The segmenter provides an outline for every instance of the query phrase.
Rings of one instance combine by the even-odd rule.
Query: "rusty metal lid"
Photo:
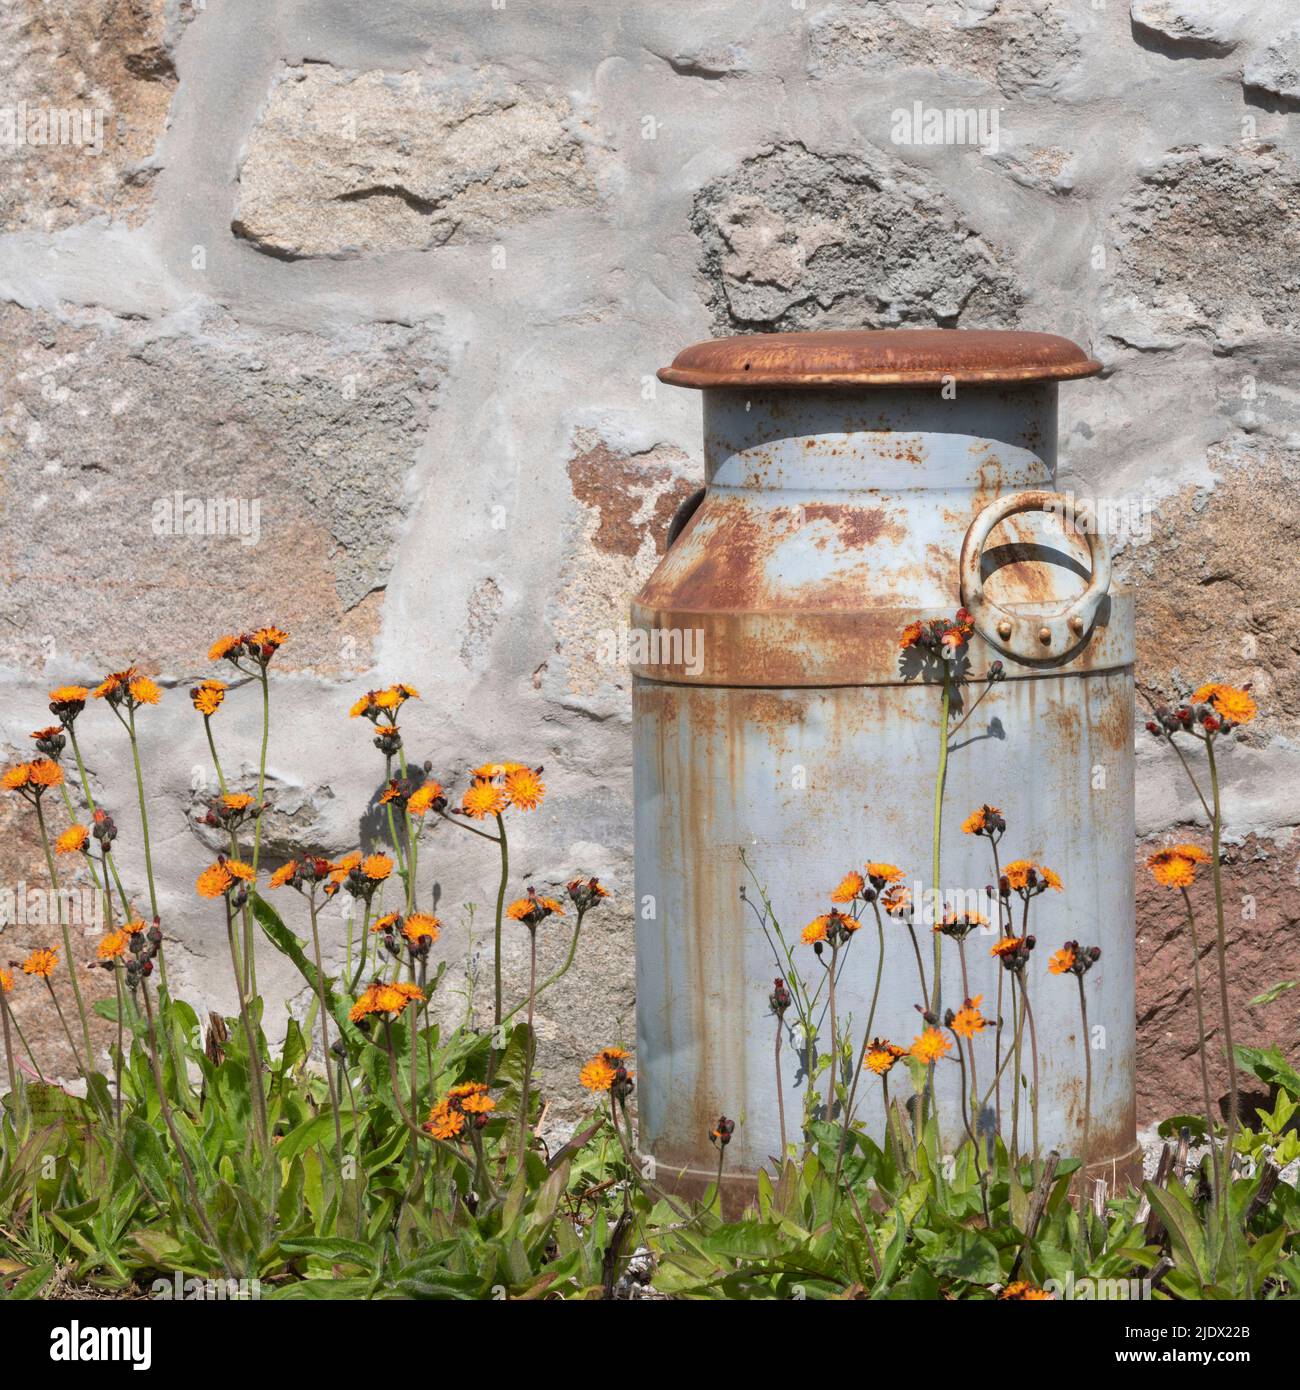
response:
[[[700,342],[685,349],[657,375],[664,383],[691,388],[757,387],[783,389],[848,388],[879,386],[936,386],[950,380],[960,384],[1036,382],[1077,379],[1097,374],[1103,367],[1075,343],[1056,335],[1038,332],[920,328],[908,329],[830,331],[745,335]]]

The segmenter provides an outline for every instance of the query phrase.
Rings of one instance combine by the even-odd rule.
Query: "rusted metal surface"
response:
[[[904,330],[856,330],[750,335],[706,341],[685,348],[658,377],[669,384],[699,389],[735,387],[758,390],[767,389],[857,388],[876,386],[936,386],[948,381],[960,384],[1065,380],[1091,376],[1101,371],[1101,365],[1064,337],[1038,332],[980,330],[908,329]]]
[[[651,660],[633,663],[634,674],[694,683],[781,686],[875,684],[899,680],[897,633],[913,618],[951,614],[960,599],[962,539],[981,508],[1007,494],[1032,491],[1044,498],[1055,466],[1056,391],[1054,385],[966,388],[957,402],[898,389],[866,391],[858,397],[823,392],[705,393],[706,495],[633,604],[632,625],[646,633],[698,632],[703,662],[674,661],[670,645],[644,643]],[[1038,632],[1039,620],[1076,601],[1088,588],[1089,545],[1078,537],[1051,534],[1044,516],[1020,513],[1002,521],[983,549],[982,600],[1011,612],[1026,631]],[[1023,671],[1110,669],[1133,661],[1129,596],[1099,594],[1082,642],[1069,632],[1067,611],[1052,618],[1063,640],[1024,656]],[[976,670],[1004,653],[977,646],[971,657]]]
[[[912,887],[929,887],[932,782],[938,742],[938,690],[900,672],[898,634],[914,618],[953,613],[960,600],[962,542],[984,508],[1015,492],[1050,493],[1055,481],[1056,386],[1048,383],[964,387],[953,401],[913,390],[705,392],[706,496],[634,603],[633,624],[646,639],[689,628],[703,647],[648,649],[634,667],[639,1102],[643,1136],[663,1175],[685,1169],[687,1181],[705,1182],[717,1161],[706,1136],[720,1112],[740,1118],[726,1162],[737,1175],[764,1165],[779,1148],[769,990],[779,965],[742,896],[744,849],[791,938],[827,907],[830,888],[869,857],[901,865]],[[1000,657],[1008,674],[962,732],[949,764],[943,890],[978,889],[993,879],[986,841],[959,834],[960,818],[985,801],[1000,806],[1011,823],[1002,856],[1048,863],[1067,887],[1036,900],[1030,918],[1039,943],[1028,977],[1040,1038],[1042,1145],[1077,1153],[1082,1133],[1082,1052],[1074,978],[1048,975],[1047,957],[1071,937],[1104,951],[1088,980],[1090,1021],[1105,1030],[1094,1061],[1091,1150],[1096,1170],[1130,1162],[1134,1142],[1132,601],[1123,591],[1102,593],[1081,634],[1067,623],[1091,581],[1087,540],[1049,530],[1040,509],[1010,514],[981,539],[980,593],[1033,630],[1060,615],[1071,641],[1025,659],[976,637],[970,652],[975,677]],[[916,968],[905,926],[887,921],[885,980],[874,1031],[906,1044],[919,1030]],[[849,951],[839,997],[856,1035],[866,1023],[877,952],[871,919]],[[993,1015],[998,981],[988,935],[967,940],[970,986]],[[787,1039],[782,1075],[788,1125],[797,1133],[801,1088],[799,1049]],[[940,1067],[940,1112],[954,1144],[961,1126],[958,1068]],[[963,997],[958,950],[945,942],[944,1000]],[[878,1084],[864,1087],[859,1114],[878,1135],[884,1127]],[[992,1075],[992,1032],[977,1041],[977,1069]],[[821,969],[809,948],[801,948],[809,977]]]

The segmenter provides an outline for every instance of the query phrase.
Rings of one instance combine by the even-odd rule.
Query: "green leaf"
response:
[[[1290,980],[1276,983],[1266,990],[1249,1001],[1249,1007],[1258,1007],[1274,1002],[1286,992],[1295,988],[1300,981]]]
[[[309,1149],[321,1146],[332,1151],[334,1136],[334,1122],[332,1113],[327,1110],[291,1130],[275,1148],[276,1157],[283,1162],[288,1163]],[[350,1112],[341,1112],[340,1125],[346,1142],[356,1117]]]
[[[13,1288],[6,1292],[0,1281],[0,1299],[8,1301],[22,1301],[36,1299],[54,1274],[54,1262],[44,1262],[30,1269],[18,1279]]]
[[[372,1281],[367,1278],[323,1278],[306,1280],[282,1286],[268,1296],[275,1301],[342,1300],[349,1301],[368,1298],[372,1291]]]
[[[1300,1075],[1289,1064],[1279,1048],[1275,1046],[1266,1050],[1241,1046],[1235,1046],[1234,1051],[1238,1063],[1267,1084],[1283,1086],[1293,1097],[1300,1098]]]
[[[1008,1197],[1009,1211],[1012,1224],[1020,1231],[1024,1231],[1028,1216],[1029,1199],[1016,1171],[1011,1169],[1009,1175],[1009,1190]]]
[[[250,900],[254,916],[273,945],[291,960],[315,993],[319,993],[317,971],[305,952],[305,944],[289,930],[273,907],[257,893],[252,893]],[[355,1046],[363,1042],[355,1026],[348,1019],[348,1003],[335,992],[330,977],[325,976],[325,996],[328,1007],[338,1026]]]
[[[1205,1240],[1200,1221],[1186,1193],[1179,1187],[1161,1188],[1147,1181],[1143,1188],[1153,1208],[1157,1211],[1169,1235],[1175,1256],[1181,1258],[1203,1284],[1211,1282],[1211,1272],[1207,1267]]]
[[[349,1263],[371,1271],[376,1268],[377,1251],[365,1243],[338,1237],[309,1237],[305,1238],[284,1238],[279,1243],[280,1250],[289,1255],[307,1255],[324,1260],[332,1264]]]
[[[1182,1129],[1187,1129],[1193,1141],[1203,1140],[1207,1130],[1207,1124],[1204,1116],[1186,1114],[1173,1116],[1161,1122],[1158,1128],[1159,1137],[1167,1139],[1178,1137]]]
[[[895,1232],[885,1253],[880,1276],[876,1282],[869,1297],[873,1300],[879,1300],[885,1297],[896,1275],[897,1269],[907,1243],[908,1231],[902,1212],[896,1208],[895,1213]]]
[[[998,1248],[982,1233],[967,1228],[954,1238],[944,1235],[941,1250],[930,1258],[929,1263],[935,1275],[963,1280],[970,1283],[985,1285],[995,1282],[1001,1274]]]

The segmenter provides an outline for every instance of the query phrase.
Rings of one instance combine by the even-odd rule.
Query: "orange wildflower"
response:
[[[475,819],[481,819],[488,815],[500,815],[506,808],[507,802],[503,789],[489,782],[475,781],[464,793],[461,810],[465,816]]]
[[[1058,892],[1063,890],[1063,885],[1058,875],[1047,866],[1027,860],[1020,860],[1007,864],[1003,870],[1003,874],[1012,889],[1023,892],[1030,888],[1030,873],[1034,874],[1036,880]]]
[[[407,940],[414,945],[418,945],[422,938],[428,938],[432,941],[436,941],[440,934],[441,923],[439,918],[431,914],[415,912],[406,917],[402,925],[402,933]]]
[[[108,933],[99,941],[97,948],[97,956],[99,960],[104,961],[114,960],[123,957],[127,951],[130,939],[130,934],[122,928]]]
[[[431,780],[426,782],[412,793],[408,800],[407,807],[409,813],[416,816],[424,816],[445,794],[442,785],[435,780]]]
[[[1198,864],[1213,862],[1211,855],[1195,844],[1187,843],[1167,847],[1156,852],[1147,859],[1147,865],[1157,883],[1167,886],[1183,888],[1191,885],[1194,881]]]
[[[6,770],[0,780],[0,786],[5,790],[19,790],[29,785],[30,781],[30,764],[22,763]]]
[[[949,1054],[953,1048],[950,1041],[938,1028],[926,1027],[920,1036],[914,1039],[911,1049],[911,1055],[923,1064],[931,1065]]]
[[[870,1041],[863,1064],[876,1075],[885,1076],[901,1058],[907,1055],[907,1050],[880,1038],[874,1038]]]
[[[48,758],[39,758],[30,763],[28,769],[30,782],[37,787],[46,788],[53,788],[62,785],[64,781],[64,774],[59,764]]]
[[[902,869],[892,864],[875,862],[871,862],[865,865],[867,876],[875,887],[879,889],[890,883],[899,882],[905,878],[905,874]]]
[[[1051,974],[1061,975],[1072,971],[1076,961],[1075,951],[1068,945],[1055,953],[1050,959],[1048,968]]]
[[[49,701],[52,708],[52,712],[62,717],[67,713],[75,713],[80,711],[90,694],[89,688],[78,685],[68,685],[59,687],[49,692]]]
[[[987,1027],[987,1021],[983,1018],[979,1006],[983,996],[978,995],[964,1001],[961,1009],[955,1012],[951,1024],[951,1029],[960,1036],[970,1039]]]
[[[1191,695],[1192,704],[1208,703],[1223,720],[1234,724],[1245,724],[1251,722],[1257,714],[1257,707],[1251,695],[1244,689],[1217,683],[1209,683],[1202,686]]]
[[[289,883],[293,877],[298,867],[297,860],[289,860],[271,874],[268,882],[269,888],[278,888]]]
[[[388,856],[377,852],[366,857],[360,864],[361,871],[372,881],[381,882],[390,876],[395,862]]]
[[[910,908],[912,899],[910,889],[902,885],[894,885],[886,890],[880,897],[880,904],[888,914],[894,916],[902,915]]]
[[[473,770],[472,775],[475,780],[484,781],[489,781],[502,778],[513,772],[526,770],[527,764],[511,761],[503,761],[484,764]]]
[[[214,679],[209,679],[203,681],[189,692],[195,710],[207,717],[214,714],[223,702],[228,688],[224,682]]]
[[[545,796],[545,786],[538,774],[532,769],[526,767],[509,771],[504,777],[504,794],[509,805],[517,809],[527,811],[535,810]]]
[[[235,634],[226,634],[216,639],[209,649],[207,658],[211,661],[218,661],[229,656],[233,652],[242,647],[242,640],[240,636]]]
[[[442,1100],[433,1107],[424,1127],[435,1139],[446,1140],[455,1138],[461,1134],[465,1127],[465,1118],[461,1112],[452,1109],[448,1101]]]
[[[831,902],[836,903],[849,903],[862,894],[865,888],[865,881],[862,875],[853,870],[845,876],[831,893]]]
[[[513,902],[507,907],[507,916],[534,928],[550,915],[565,915],[565,909],[559,901],[550,897],[538,896],[530,890],[529,895]]]
[[[64,831],[56,840],[55,849],[57,853],[76,853],[84,850],[89,838],[89,830],[85,825],[75,824]]]
[[[604,1092],[609,1090],[615,1077],[615,1069],[609,1066],[603,1059],[598,1057],[585,1064],[580,1071],[579,1080],[581,1085],[594,1092]]]
[[[222,897],[233,888],[238,881],[251,882],[255,881],[255,873],[251,866],[235,859],[224,859],[216,862],[203,870],[196,881],[196,890],[200,896],[211,899]]]
[[[998,1296],[999,1301],[1054,1301],[1054,1295],[1042,1288],[1025,1281],[1014,1281],[1006,1286]]]
[[[128,692],[132,701],[139,705],[158,705],[162,697],[162,690],[153,680],[146,676],[137,676],[128,683]]]
[[[57,968],[58,962],[58,954],[56,949],[48,948],[38,948],[30,953],[27,959],[23,962],[22,969],[24,973],[48,980]]]
[[[969,815],[963,822],[961,828],[964,834],[981,834],[989,828],[993,818],[1001,815],[999,808],[987,805],[983,805]]]

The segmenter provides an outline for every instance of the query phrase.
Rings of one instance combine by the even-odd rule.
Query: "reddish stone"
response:
[[[1262,1047],[1277,1045],[1294,1060],[1300,1031],[1300,987],[1283,993],[1272,1003],[1252,1007],[1249,1001],[1283,980],[1300,980],[1300,895],[1295,891],[1300,864],[1300,838],[1286,846],[1250,837],[1242,845],[1225,847],[1223,873],[1229,990],[1234,1044]],[[1187,831],[1139,846],[1137,873],[1137,1087],[1139,1124],[1149,1124],[1179,1113],[1201,1113],[1203,1106],[1197,1049],[1191,942],[1182,892],[1156,884],[1145,864],[1149,854],[1167,842],[1186,841],[1210,845],[1204,830]],[[1200,948],[1212,1101],[1225,1111],[1228,1091],[1217,962],[1213,878],[1209,865],[1201,865],[1189,894],[1195,915]],[[1261,1090],[1249,1073],[1241,1073],[1238,1082],[1243,1092]]]

